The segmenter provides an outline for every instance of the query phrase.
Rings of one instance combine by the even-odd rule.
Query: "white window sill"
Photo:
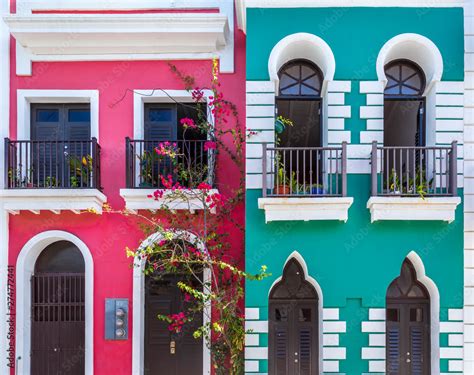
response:
[[[304,221],[327,220],[335,220],[347,222],[348,218],[348,211],[353,202],[353,197],[302,197],[288,198],[269,197],[258,199],[258,208],[265,210],[265,219],[266,223],[273,221]]]
[[[461,197],[427,197],[423,199],[420,197],[371,197],[367,203],[367,208],[370,210],[372,222],[382,220],[429,220],[444,221],[451,223],[455,218],[455,212],[456,208],[461,202]]]
[[[192,212],[204,209],[203,202],[195,196],[201,191],[200,190],[194,189],[190,191],[189,199],[171,199],[170,195],[173,191],[164,189],[164,194],[162,198],[157,200],[148,196],[151,195],[158,189],[121,189],[120,194],[125,201],[126,207],[127,210],[135,212],[139,210],[161,210],[165,205],[171,210],[188,210]],[[217,194],[219,190],[215,189],[209,190],[209,195]]]
[[[51,211],[58,214],[62,211],[70,211],[77,213],[88,210],[93,210],[99,214],[102,214],[102,206],[107,200],[106,196],[97,189],[52,189],[11,189],[0,190],[0,196],[3,202],[3,208],[12,214],[17,214],[21,211],[30,211],[38,215],[42,211]]]

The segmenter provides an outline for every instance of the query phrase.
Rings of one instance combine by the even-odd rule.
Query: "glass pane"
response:
[[[38,109],[36,112],[36,121],[41,122],[58,122],[59,120],[59,110],[57,109]]]
[[[299,85],[295,85],[285,89],[281,90],[281,94],[288,95],[299,95]]]
[[[290,67],[285,70],[285,73],[289,74],[294,77],[297,78],[301,77],[300,76],[300,65],[295,65]]]
[[[386,312],[387,317],[387,321],[394,322],[398,322],[399,320],[399,310],[395,308],[388,308]]]
[[[402,86],[402,94],[405,95],[416,95],[420,92],[418,91],[413,89],[406,86]]]
[[[314,74],[315,72],[313,68],[303,65],[302,64],[302,68],[301,79],[304,80],[308,77]]]
[[[316,75],[308,79],[304,80],[304,84],[305,84],[317,90],[320,90],[320,81],[318,76]]]
[[[156,122],[172,121],[172,112],[173,112],[171,108],[153,108],[149,110],[149,121]]]
[[[413,322],[422,322],[423,320],[423,309],[421,308],[411,308],[410,311],[410,321]]]
[[[301,94],[304,95],[318,95],[318,92],[312,88],[308,87],[304,85],[301,85]]]
[[[70,109],[68,112],[68,121],[71,122],[90,122],[90,110],[86,109]]]
[[[286,308],[278,307],[280,308],[275,308],[275,320],[281,322],[287,322],[288,320],[288,312]]]
[[[309,308],[301,308],[299,311],[299,321],[302,322],[311,322],[311,309]]]

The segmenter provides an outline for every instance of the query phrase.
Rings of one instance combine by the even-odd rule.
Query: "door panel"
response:
[[[168,323],[157,320],[157,315],[161,314],[165,315],[174,314],[183,311],[183,294],[176,285],[180,278],[175,275],[158,280],[147,278],[145,301],[145,374],[176,375],[203,375],[203,342],[193,338],[192,334],[196,328],[202,325],[202,316],[195,317],[194,324],[186,325],[182,333],[173,333],[168,330]],[[174,351],[171,350],[174,345]]]

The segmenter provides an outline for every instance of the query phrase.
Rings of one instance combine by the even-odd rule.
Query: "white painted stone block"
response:
[[[437,83],[436,88],[437,93],[463,93],[464,89],[464,82],[456,81],[442,81]]]
[[[363,346],[361,356],[362,354],[362,359],[385,359],[385,348],[371,347],[368,348]]]
[[[327,360],[323,361],[323,370],[326,374],[327,373],[339,372],[339,361],[335,360],[333,361],[325,361]]]
[[[436,118],[439,119],[463,119],[464,115],[464,111],[463,107],[438,107],[437,105],[436,110]]]
[[[453,321],[462,321],[463,319],[463,309],[448,309],[448,320]]]
[[[323,334],[323,346],[339,346],[339,334]]]
[[[346,348],[342,347],[323,347],[323,359],[326,360],[334,359],[343,360],[346,358]]]
[[[326,333],[345,333],[346,331],[346,322],[336,321],[323,321],[323,332]]]
[[[328,131],[328,135],[327,133],[328,139],[328,144],[333,145],[335,144],[338,145],[345,141],[349,143],[351,140],[351,132],[349,131]]]
[[[275,94],[273,93],[247,93],[246,96],[246,104],[248,105],[269,104],[274,105],[275,103]]]
[[[436,130],[439,131],[461,131],[461,133],[464,129],[464,121],[462,120],[449,120],[443,119],[445,120],[439,119],[441,120],[436,120]]]
[[[344,130],[345,122],[344,118],[329,118],[328,121],[328,130]]]
[[[367,130],[382,130],[383,132],[384,127],[384,123],[383,119],[367,119]]]
[[[360,84],[360,93],[383,93],[384,89],[384,83],[380,81],[361,81]]]
[[[323,311],[323,320],[339,320],[339,308],[324,308]]]
[[[329,105],[328,108],[328,117],[331,118],[350,118],[351,116],[351,107],[349,106],[345,106],[341,105],[339,106]]]
[[[271,118],[247,118],[246,121],[246,129],[251,130],[274,130],[275,126],[275,121],[273,117]]]
[[[436,95],[436,105],[439,106],[463,106],[464,104],[464,99],[463,95],[457,94],[442,94],[440,95]]]
[[[383,132],[381,131],[361,131],[360,134],[360,142],[363,143],[371,143],[374,141],[376,141],[380,143],[383,143]]]
[[[259,346],[259,334],[246,334],[245,337],[245,345],[248,346]]]
[[[328,92],[351,92],[351,81],[329,81],[328,84]]]
[[[448,345],[451,347],[463,346],[464,339],[463,334],[449,334],[448,337]]]
[[[251,331],[251,333],[268,333],[268,321],[246,321],[245,324],[245,330],[247,331]]]
[[[255,361],[245,360],[244,366],[246,372],[255,372],[259,371],[259,361]]]
[[[440,322],[440,333],[462,333],[463,331],[463,323],[461,322]]]
[[[381,360],[383,361],[369,361],[369,372],[374,373],[385,373],[385,360]]]
[[[329,105],[343,105],[345,100],[344,93],[333,93],[329,92],[327,97],[327,101]]]
[[[463,370],[463,361],[461,360],[449,360],[448,363],[448,367],[449,371],[456,372],[462,372]]]
[[[360,109],[360,118],[363,119],[383,119],[384,115],[384,108],[381,106],[361,106]]]
[[[258,320],[259,318],[259,313],[260,309],[258,308],[245,308],[245,319],[250,320]]]
[[[368,322],[362,322],[362,332],[373,333],[385,333],[385,322],[381,321],[370,321]]]
[[[268,359],[268,348],[266,347],[246,347],[245,350],[245,358],[250,360],[255,359],[261,360],[264,359]]]
[[[440,348],[440,358],[443,359],[462,359],[463,357],[463,348],[449,348],[444,347]]]
[[[247,105],[246,108],[246,116],[249,117],[274,117],[275,115],[275,107],[270,105],[256,105],[258,106]]]
[[[369,346],[376,346],[385,347],[386,345],[386,338],[385,334],[369,334]]]
[[[259,93],[266,92],[274,93],[275,91],[275,86],[274,82],[270,81],[247,81],[246,84],[246,92],[255,92]]]
[[[381,320],[385,321],[386,311],[384,308],[369,308],[369,320]]]

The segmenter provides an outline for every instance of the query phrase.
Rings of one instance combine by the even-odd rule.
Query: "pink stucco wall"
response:
[[[166,61],[45,63],[34,63],[32,77],[18,77],[15,73],[15,48],[13,40],[11,46],[11,104],[10,137],[16,139],[17,107],[16,89],[96,89],[100,90],[99,101],[99,142],[102,148],[102,184],[109,203],[115,208],[122,208],[124,203],[118,191],[125,186],[125,136],[133,137],[133,95],[129,91],[120,103],[113,105],[127,90],[160,88],[167,89],[183,89],[182,85],[170,72]],[[10,217],[10,240],[9,265],[15,265],[19,253],[26,242],[35,235],[45,230],[64,230],[72,233],[84,241],[91,251],[94,261],[94,367],[96,375],[115,374],[130,374],[132,363],[132,339],[122,342],[104,340],[104,298],[129,298],[132,310],[132,270],[124,250],[126,246],[137,246],[144,237],[133,221],[116,214],[93,215],[88,213],[79,215],[67,212],[57,215],[47,212],[36,215],[24,211],[20,215]],[[227,98],[238,105],[242,123],[245,115],[245,62],[244,35],[236,30],[235,41],[235,74],[221,74],[222,90]],[[196,77],[199,85],[209,85],[212,61],[172,61],[178,68]],[[231,172],[233,167],[227,160],[221,160],[217,173],[224,185],[238,185],[239,175]],[[240,232],[230,227],[235,256],[242,259],[243,238]],[[234,213],[239,221],[243,222],[243,206]],[[130,338],[133,329],[129,316]]]

